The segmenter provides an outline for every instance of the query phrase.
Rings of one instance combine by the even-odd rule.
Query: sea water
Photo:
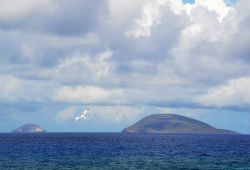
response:
[[[250,136],[246,135],[205,135],[183,134],[133,134],[111,133],[58,133],[24,134],[10,134],[0,134],[0,169],[29,169],[33,170],[38,169],[117,169],[121,170],[126,169],[150,169],[154,170],[161,169],[215,169],[233,169],[250,170]]]

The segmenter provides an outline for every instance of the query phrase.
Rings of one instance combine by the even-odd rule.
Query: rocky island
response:
[[[12,131],[12,133],[42,133],[46,132],[46,130],[37,125],[33,124],[25,124]]]
[[[173,114],[154,114],[146,117],[129,127],[121,131],[124,133],[184,133],[205,134],[237,134],[237,132],[231,131],[232,130],[219,129],[200,121],[187,117],[179,115]]]

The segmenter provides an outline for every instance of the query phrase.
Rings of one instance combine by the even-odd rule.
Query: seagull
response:
[[[75,121],[79,121],[77,120],[81,118],[87,119],[85,116],[88,111],[90,111],[90,109],[88,107],[87,109],[83,111],[83,113],[79,116],[75,117]]]

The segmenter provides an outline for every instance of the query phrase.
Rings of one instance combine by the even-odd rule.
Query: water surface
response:
[[[43,134],[0,134],[0,169],[92,169],[152,169],[154,170],[161,169],[233,169],[250,170],[250,136],[246,135],[197,135],[189,134],[185,135],[181,134],[132,134],[110,133],[45,133]]]

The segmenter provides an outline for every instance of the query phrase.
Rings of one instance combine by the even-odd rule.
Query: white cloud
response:
[[[73,107],[69,107],[62,110],[58,112],[57,116],[58,120],[63,121],[74,120],[74,115],[76,112],[76,108],[72,106]]]
[[[140,18],[134,20],[134,25],[126,32],[126,36],[131,37],[138,38],[143,37],[147,37],[151,35],[151,31],[153,27],[157,27],[161,22],[161,20],[162,14],[164,10],[161,10],[161,8],[167,9],[168,8],[176,15],[181,15],[185,16],[183,12],[187,12],[185,13],[188,14],[190,21],[194,20],[194,18],[198,16],[196,11],[200,9],[198,8],[203,8],[209,12],[210,13],[215,13],[218,20],[221,23],[225,16],[226,17],[229,12],[233,10],[233,8],[226,5],[226,3],[222,0],[197,0],[196,3],[192,4],[185,4],[180,0],[161,0],[153,1],[147,0],[142,9],[142,13]]]
[[[233,43],[236,48],[240,48],[240,42],[236,45],[234,41],[238,33],[241,34],[238,26],[239,22],[239,17],[236,15],[239,11],[232,7],[228,7],[224,2],[220,1],[198,1],[194,4],[191,4],[186,25],[182,27],[178,41],[173,47],[170,52],[171,58],[167,58],[165,67],[169,70],[174,70],[175,76],[181,78],[183,82],[188,83],[210,85],[207,83],[220,83],[230,78],[241,77],[243,72],[247,73],[248,67],[237,58],[233,59],[232,60],[230,51],[232,47],[227,46],[232,43]],[[222,9],[223,13],[216,13]],[[242,38],[243,42],[245,38]]]
[[[58,89],[52,97],[54,101],[58,101],[74,103],[90,103],[97,102],[95,103],[102,102],[109,102],[111,101],[115,103],[120,101],[121,100],[124,93],[122,89],[106,89],[98,87],[88,86],[80,86],[74,87],[66,86]]]
[[[15,0],[1,0],[0,13],[0,20],[11,20],[16,19],[30,15],[31,13],[39,11],[44,12],[45,9],[47,14],[48,13],[51,6],[51,0],[36,1],[32,0],[21,0],[23,1]]]
[[[229,13],[230,10],[232,10],[232,7],[227,6],[225,2],[223,1],[225,0],[196,0],[195,5],[194,3],[194,8],[197,7],[201,6],[207,9],[211,12],[215,12],[217,15],[218,20],[221,22],[225,16]]]
[[[0,99],[1,101],[10,102],[38,102],[46,100],[56,86],[55,84],[37,80],[30,80],[17,78],[12,76],[0,75],[0,90],[1,88],[0,95]]]
[[[198,98],[198,102],[202,103],[200,104],[207,106],[220,107],[237,106],[235,107],[249,106],[250,104],[250,77],[241,77],[241,78],[229,80],[227,84],[219,86],[212,88],[205,94],[199,97]]]
[[[90,116],[93,115],[95,119],[101,120],[107,122],[117,123],[122,122],[132,122],[137,121],[143,112],[143,109],[137,107],[129,106],[115,105],[117,106],[97,106],[92,109],[92,114],[90,114]]]
[[[151,28],[154,26],[158,25],[160,21],[161,15],[160,11],[160,7],[166,3],[166,0],[158,0],[154,1],[150,1],[143,6],[142,10],[142,14],[140,18],[135,20],[134,23],[134,24],[131,29],[126,32],[126,36],[130,37],[131,36],[135,38],[146,37],[151,35]]]
[[[22,22],[25,26],[15,29],[15,24],[11,26],[10,32],[1,22],[0,38],[5,42],[0,44],[1,58],[1,73],[12,77],[8,83],[4,82],[2,86],[6,91],[2,93],[1,98],[15,101],[25,99],[50,100],[68,102],[76,102],[85,103],[90,102],[117,103],[121,102],[130,103],[192,103],[199,93],[204,92],[206,88],[210,88],[235,77],[249,76],[250,67],[248,63],[243,61],[247,60],[249,39],[247,19],[249,15],[246,7],[249,2],[243,0],[235,7],[229,7],[221,0],[197,0],[195,4],[185,4],[180,0],[155,0],[121,1],[109,0],[105,6],[95,8],[99,15],[93,25],[91,19],[82,20],[82,13],[78,14],[72,9],[82,5],[81,0],[72,4],[68,1],[53,1],[58,5],[51,18],[43,16],[45,21],[40,25],[35,23],[35,27],[28,25],[33,23],[32,19]],[[21,12],[14,13],[14,9],[11,13],[10,3],[6,1],[6,12],[0,13],[4,17],[11,21],[12,16],[31,16],[30,12],[38,6],[43,9],[50,1],[35,5],[33,1],[26,0],[21,8]],[[58,21],[58,28],[62,28],[66,18],[68,22],[75,18],[73,25],[78,22],[85,26],[89,24],[94,28],[77,33],[76,27],[65,28],[65,32],[60,29],[54,29],[53,21]],[[53,96],[48,95],[32,85],[43,84]],[[33,89],[35,95],[23,95],[25,85],[29,89]],[[61,19],[61,7],[68,12]],[[136,39],[124,38],[124,30],[126,35]],[[34,78],[39,80],[30,81]],[[90,5],[96,6],[94,2]]]
[[[67,81],[77,81],[81,80],[87,83],[93,81],[101,81],[114,80],[114,70],[116,66],[111,60],[112,55],[112,51],[105,51],[100,53],[96,56],[90,56],[86,54],[76,54],[69,57],[67,57],[58,64],[52,72],[56,78]],[[47,75],[48,73],[48,77],[51,73],[51,70],[48,70]]]
[[[145,2],[145,0],[135,0],[137,1],[131,0],[118,0],[120,1],[114,0],[108,0],[108,8],[113,21],[114,19],[115,23],[118,23],[123,22],[137,15],[138,11]]]

